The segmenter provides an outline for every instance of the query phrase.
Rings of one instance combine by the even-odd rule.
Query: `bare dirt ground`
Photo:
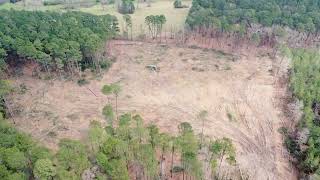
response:
[[[134,111],[142,115],[146,124],[155,123],[165,132],[176,133],[178,124],[185,121],[191,123],[196,132],[201,132],[201,121],[197,120],[196,115],[203,110],[209,111],[205,124],[204,133],[210,137],[230,137],[237,147],[237,161],[241,169],[250,175],[250,179],[267,180],[296,179],[295,171],[291,166],[282,143],[282,137],[277,131],[286,121],[281,112],[281,101],[286,95],[286,82],[279,81],[279,77],[286,77],[288,62],[283,61],[278,72],[279,65],[271,60],[268,56],[243,54],[236,59],[232,54],[227,54],[217,51],[145,43],[135,42],[116,41],[111,44],[113,54],[117,56],[117,60],[101,80],[91,80],[89,84],[81,87],[73,82],[34,80],[34,78],[25,76],[14,81],[16,85],[24,84],[28,86],[25,94],[16,95],[10,100],[19,104],[21,113],[15,117],[17,127],[29,133],[49,147],[55,148],[59,139],[64,138],[82,139],[86,136],[89,123],[93,120],[104,121],[101,112],[103,106],[109,102],[114,103],[112,96],[107,97],[101,93],[101,89],[104,84],[119,82],[122,88],[119,98],[119,113]],[[151,64],[160,67],[160,71],[155,73],[144,67]]]

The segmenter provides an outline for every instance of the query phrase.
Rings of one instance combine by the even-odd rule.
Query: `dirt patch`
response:
[[[276,82],[280,76],[286,76],[287,63],[279,66],[281,70],[274,74],[274,62],[268,57],[243,54],[234,59],[232,54],[225,54],[214,51],[191,48],[185,48],[145,43],[132,43],[116,41],[111,45],[113,54],[117,56],[117,61],[101,80],[91,80],[90,84],[80,87],[75,83],[69,82],[36,80],[31,77],[25,77],[13,81],[17,84],[26,84],[28,89],[24,94],[15,95],[11,100],[16,103],[20,103],[21,115],[15,117],[19,128],[31,134],[48,146],[55,148],[58,140],[65,137],[80,139],[86,136],[87,129],[91,120],[97,120],[104,122],[101,112],[102,107],[109,102],[114,103],[113,98],[104,96],[100,90],[104,84],[119,82],[122,88],[119,98],[119,113],[134,111],[142,115],[146,124],[153,123],[159,125],[162,131],[176,133],[178,124],[185,121],[190,122],[197,133],[201,132],[201,122],[196,119],[197,114],[203,110],[209,111],[204,131],[206,135],[213,137],[230,137],[236,145],[238,163],[242,170],[248,172],[252,179],[296,179],[294,172],[288,161],[282,142],[282,138],[277,129],[282,126],[284,120],[279,107],[279,99],[285,96],[286,86],[278,86]],[[153,71],[147,68],[148,64],[158,66],[160,71]]]

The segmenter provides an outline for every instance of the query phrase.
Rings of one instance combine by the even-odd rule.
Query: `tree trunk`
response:
[[[203,135],[204,131],[204,118],[202,121],[202,128],[201,135],[200,146],[200,150],[201,150],[203,142],[204,134]]]
[[[167,44],[166,30],[166,28],[164,31],[165,35],[165,40]]]
[[[76,62],[78,71],[79,73],[79,77],[83,76],[82,75],[81,70],[81,65],[80,67],[79,62]]]
[[[73,77],[73,71],[71,66],[70,63],[67,63],[67,66],[70,73],[71,73],[71,76],[73,79],[74,75]]]
[[[217,176],[219,177],[220,170],[222,162],[224,156],[225,150],[223,150],[220,160],[218,169]]]
[[[138,180],[138,171],[137,169],[136,173],[135,177],[136,175],[136,180]]]
[[[11,108],[9,106],[7,102],[5,97],[3,97],[4,104],[8,111],[12,119],[14,124],[16,124],[16,122],[13,115],[14,115]]]
[[[171,174],[171,179],[173,176],[173,158],[175,149],[173,145],[172,147],[172,151],[171,160],[171,172],[170,170]]]
[[[185,169],[184,169],[183,170],[183,180],[185,179]],[[184,167],[183,165],[183,169]]]
[[[164,170],[163,165],[164,153],[162,149],[162,151],[160,163],[160,179],[163,180],[164,179],[164,175],[163,170]]]
[[[62,73],[60,69],[58,70],[59,72],[59,76],[61,82],[62,80]]]
[[[115,96],[116,100],[116,119],[118,123],[118,95]]]

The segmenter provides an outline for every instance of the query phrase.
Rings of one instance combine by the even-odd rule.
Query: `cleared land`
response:
[[[287,62],[283,62],[279,71],[274,68],[279,66],[267,56],[242,55],[236,59],[233,55],[218,51],[179,47],[135,42],[115,41],[111,44],[112,49],[111,53],[116,56],[117,60],[109,71],[100,80],[91,80],[89,84],[81,87],[73,82],[50,81],[38,80],[26,75],[13,80],[18,87],[22,84],[27,85],[25,93],[15,94],[10,100],[22,112],[13,119],[17,122],[16,126],[26,132],[30,133],[47,146],[55,148],[58,140],[65,137],[79,139],[86,137],[88,126],[91,120],[97,120],[104,122],[101,111],[105,104],[115,102],[112,96],[107,97],[101,93],[101,89],[104,84],[119,82],[122,88],[119,98],[119,113],[133,111],[142,115],[146,124],[155,123],[165,132],[176,133],[178,124],[185,121],[190,122],[197,132],[201,132],[201,121],[196,118],[197,114],[203,110],[208,110],[208,115],[204,129],[205,134],[211,137],[230,137],[237,146],[237,159],[240,166],[243,170],[249,173],[252,179],[295,179],[294,173],[285,154],[285,149],[282,145],[282,140],[278,130],[284,120],[281,111],[281,99],[286,97],[286,84],[279,85],[279,77],[286,77]],[[160,72],[151,71],[145,67],[150,64],[159,66]],[[25,69],[26,74],[29,70]]]

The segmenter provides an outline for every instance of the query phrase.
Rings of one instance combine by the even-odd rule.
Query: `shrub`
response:
[[[87,79],[81,78],[83,79],[79,79],[77,83],[78,83],[79,86],[83,86],[84,85],[89,84],[89,81],[85,80]]]
[[[175,0],[174,3],[174,8],[182,8],[182,1],[180,0]]]
[[[45,6],[53,5],[57,5],[65,3],[64,2],[64,0],[44,0],[44,2],[43,2]]]
[[[180,166],[174,166],[171,171],[174,173],[179,173],[185,170],[184,169],[184,168]]]
[[[181,0],[175,0],[174,3],[174,8],[188,8],[188,6],[187,5],[183,5]]]
[[[16,173],[15,173],[8,175],[6,179],[11,180],[22,180],[27,179],[26,175],[24,173],[20,172]]]
[[[301,152],[301,149],[300,148],[296,141],[295,141],[293,137],[289,136],[287,136],[286,138],[285,136],[285,140],[284,143],[288,150],[291,154],[295,155],[296,159],[297,157],[298,159]]]
[[[105,60],[98,62],[100,63],[100,67],[103,69],[108,70],[111,66],[112,62],[109,60]]]
[[[51,179],[56,175],[56,171],[54,166],[53,165],[52,161],[49,159],[40,159],[36,161],[34,169],[34,174],[37,179]]]
[[[74,174],[78,176],[79,177],[84,170],[90,166],[90,163],[88,159],[88,155],[85,147],[80,141],[64,139],[60,141],[59,146],[59,150],[57,154],[57,161],[60,166],[60,172],[58,172],[58,177],[60,173],[61,174],[64,176],[74,176]],[[60,178],[63,179],[73,179],[71,178]],[[61,173],[61,170],[66,170],[64,172],[62,171],[64,173]]]
[[[26,93],[28,89],[26,85],[23,83],[19,85],[19,93],[21,94],[25,94]]]
[[[134,4],[132,0],[122,0],[120,4],[118,6],[118,12],[122,14],[133,14],[135,10],[135,8]]]
[[[19,150],[20,149],[14,148],[7,148],[4,154],[4,159],[7,166],[8,167],[11,169],[20,170],[25,169],[23,168],[27,167],[27,159],[24,154],[24,153]]]

